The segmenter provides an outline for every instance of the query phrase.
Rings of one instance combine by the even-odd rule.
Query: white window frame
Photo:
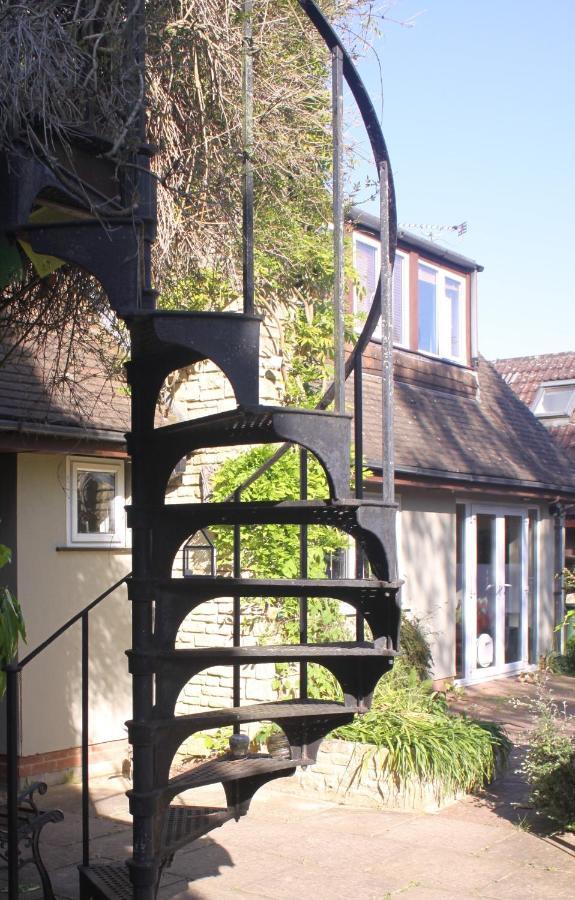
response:
[[[68,546],[119,547],[126,547],[125,483],[124,464],[123,460],[102,459],[94,457],[67,457],[67,540]],[[77,531],[77,475],[79,471],[103,472],[113,474],[115,478],[114,514],[115,520],[115,529],[113,533],[86,533]]]
[[[438,349],[437,353],[420,349],[418,340],[417,352],[431,357],[446,359],[463,364],[467,362],[467,282],[466,278],[453,271],[434,264],[423,257],[418,257],[418,280],[417,284],[418,302],[418,320],[419,318],[419,267],[422,266],[435,272],[436,280],[436,337]],[[446,292],[446,279],[450,279],[458,283],[460,287],[459,347],[460,351],[458,355],[451,354],[451,309]]]
[[[402,259],[403,275],[401,293],[402,320],[401,325],[401,341],[394,341],[395,346],[408,347],[409,337],[409,254],[397,249],[396,256]],[[380,251],[381,245],[379,240],[362,232],[353,231],[353,263],[356,267],[356,249],[358,241],[374,248],[376,252],[375,264],[376,268],[376,284],[378,280],[381,263]],[[353,311],[356,316],[360,312],[359,308],[357,288],[353,289]],[[371,337],[376,340],[381,340],[381,317]],[[356,323],[356,331],[361,331],[363,327],[363,320]],[[368,307],[372,301],[368,297]],[[393,308],[393,295],[392,297],[392,310]],[[392,286],[393,284],[393,273],[392,275]]]
[[[553,424],[551,420],[556,420],[560,423],[570,419],[575,409],[575,380],[569,379],[565,380],[547,381],[542,383],[538,389],[531,408],[534,415],[539,418],[549,420],[548,424]],[[560,388],[571,389],[570,398],[566,401],[565,412],[549,412],[538,408],[542,402],[546,391]]]

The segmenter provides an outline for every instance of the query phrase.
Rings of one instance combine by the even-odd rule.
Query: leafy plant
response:
[[[299,541],[300,535],[298,526],[268,525],[241,529],[241,569],[253,577],[294,579],[299,577],[300,569]],[[242,493],[242,500],[250,501],[295,499],[299,497],[299,452],[293,447]],[[300,603],[297,597],[265,597],[263,606],[258,607],[256,615],[268,617],[269,626],[262,638],[264,642],[299,643],[300,617]],[[351,637],[339,601],[328,598],[309,599],[308,614],[308,639],[309,643],[345,640]],[[258,446],[224,463],[215,474],[212,500],[223,501],[273,454],[274,448]],[[344,533],[324,526],[308,526],[308,578],[324,578],[326,574],[326,554],[348,547],[349,539]],[[338,698],[343,695],[335,678],[323,667],[313,664],[308,667],[309,696],[320,698]],[[233,532],[230,528],[214,527],[212,531],[217,548],[219,565],[225,570],[231,568],[233,549]],[[287,698],[298,694],[294,666],[278,663],[274,685],[280,696]],[[325,497],[328,492],[325,474],[316,459],[310,456],[308,464],[308,493],[310,497]]]
[[[231,725],[217,729],[213,729],[195,734],[193,739],[194,745],[198,748],[197,752],[192,751],[193,756],[219,756],[225,753],[229,750],[229,739],[234,731]]]
[[[0,586],[0,697],[4,694],[6,687],[6,674],[3,667],[11,662],[16,655],[18,648],[19,639],[26,641],[26,631],[22,613],[19,603],[6,586]],[[11,562],[11,549],[0,543],[0,569]]]
[[[241,537],[242,554],[241,567],[255,577],[278,578],[297,578],[299,574],[299,530],[297,526],[281,525],[267,525],[242,528]],[[299,498],[299,452],[292,447],[281,458],[242,493],[242,500],[247,502],[288,500]],[[223,463],[214,475],[212,498],[214,502],[222,501],[231,495],[238,487],[273,455],[275,448],[267,446],[258,446]],[[348,546],[348,538],[338,530],[321,526],[309,526],[308,531],[308,573],[311,578],[325,577],[325,554]],[[308,496],[321,498],[329,495],[324,472],[317,460],[310,455],[308,467]],[[233,548],[233,529],[219,526],[212,529],[217,542],[218,559],[223,567],[231,568]]]
[[[575,744],[567,732],[569,717],[566,712],[555,700],[547,678],[540,678],[536,697],[528,703],[535,718],[535,725],[529,735],[526,755],[520,770],[531,787],[530,799],[539,815],[544,815],[555,823],[563,830],[575,831]]]
[[[556,574],[555,578],[562,578],[564,594],[572,593],[575,592],[575,570],[564,567],[560,574]],[[555,630],[557,632],[561,631],[566,626],[570,624],[575,624],[575,609],[571,609],[567,610],[564,617],[560,623],[556,625]]]
[[[402,659],[417,672],[419,679],[424,681],[430,677],[433,661],[430,647],[424,627],[418,617],[409,617],[406,613],[402,613],[401,622],[401,635],[400,650]]]
[[[445,794],[475,790],[493,777],[498,763],[506,759],[511,745],[502,729],[497,725],[449,713],[443,696],[433,691],[429,682],[421,681],[416,671],[398,659],[391,674],[380,681],[375,693],[372,710],[353,722],[336,730],[333,736],[356,742],[374,745],[373,750],[364,757],[363,767],[371,762],[382,779],[389,777],[398,788],[404,782],[414,781],[433,785],[438,799]],[[357,777],[361,778],[362,770],[358,770]]]
[[[562,675],[567,675],[571,676],[575,675],[575,654],[572,648],[567,647],[567,653],[563,654],[554,652],[549,654],[546,658],[546,666],[552,673]]]

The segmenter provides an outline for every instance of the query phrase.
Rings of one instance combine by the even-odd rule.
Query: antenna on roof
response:
[[[405,223],[400,223],[400,228],[412,229],[416,229],[423,232],[428,239],[435,240],[435,234],[442,232],[455,232],[458,236],[462,236],[467,233],[468,225],[467,220],[457,225],[435,224]]]

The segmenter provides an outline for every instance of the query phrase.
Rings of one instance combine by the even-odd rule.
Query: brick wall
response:
[[[81,768],[81,747],[72,747],[49,752],[19,757],[19,769],[20,781],[24,785],[39,779],[49,784],[59,784],[66,778],[73,780],[80,778]],[[130,767],[130,750],[127,739],[91,745],[89,749],[89,765],[91,775],[103,775],[123,772],[128,775]],[[6,776],[6,755],[0,755],[0,781],[5,784]]]

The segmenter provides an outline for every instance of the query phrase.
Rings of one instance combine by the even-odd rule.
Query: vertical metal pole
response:
[[[337,413],[345,413],[344,333],[343,310],[344,275],[344,250],[343,195],[343,57],[341,48],[335,47],[332,51],[332,119],[333,141],[333,212],[334,256],[334,408]]]
[[[89,614],[84,611],[81,621],[82,636],[81,649],[81,683],[82,705],[82,831],[83,865],[88,867],[90,860],[89,846],[90,842],[89,819],[89,694]]]
[[[234,525],[233,532],[233,578],[241,578],[241,527],[238,525]],[[240,600],[240,596],[233,596],[233,647],[239,647],[241,642],[240,621],[241,613]],[[239,707],[241,699],[240,692],[240,668],[238,664],[234,663],[233,670],[233,707]],[[239,503],[241,499],[241,493],[239,490],[234,493],[234,502]],[[234,724],[234,733],[239,733],[240,729],[238,724]]]
[[[149,521],[136,523],[132,530],[132,557],[133,579],[139,586],[138,592],[132,598],[132,650],[141,655],[149,648],[153,633],[154,591],[152,584],[153,569],[151,556],[152,546]],[[157,859],[155,852],[154,810],[136,802],[133,811],[133,857],[129,864],[134,900],[155,900],[158,874]],[[146,386],[139,376],[132,386],[132,433],[136,439],[132,454],[132,503],[134,509],[147,509],[149,504],[149,484],[146,471],[142,437],[149,435],[149,426],[144,417],[146,405],[142,400],[146,393]],[[152,741],[143,741],[138,734],[133,743],[133,797],[151,794],[154,788],[154,746]],[[132,674],[133,717],[134,723],[147,723],[152,715],[155,687],[155,672],[140,664]],[[142,584],[148,585],[149,589],[143,595]]]
[[[243,222],[242,233],[243,255],[243,308],[245,313],[252,314],[254,309],[254,254],[253,221],[254,188],[253,173],[253,150],[254,146],[253,123],[253,0],[243,0],[243,30],[242,53],[243,70],[242,87],[243,122]]]
[[[554,624],[556,628],[563,621],[565,614],[564,583],[563,572],[565,557],[565,517],[564,508],[558,503],[554,509],[553,515],[554,523],[554,569],[555,573],[554,586]],[[565,629],[563,628],[558,631],[554,631],[553,642],[555,650],[560,653],[564,652],[565,636]]]
[[[354,366],[354,461],[355,493],[356,499],[362,499],[364,494],[363,487],[363,379],[362,356],[358,353]],[[355,551],[355,579],[364,579],[363,551],[360,542],[356,540]],[[361,610],[356,610],[356,641],[363,641],[365,636],[364,619]]]
[[[393,382],[393,339],[390,250],[389,237],[389,186],[387,161],[382,161],[379,167],[380,195],[380,255],[381,265],[380,278],[382,329],[382,341],[381,345],[382,363],[382,489],[384,503],[393,504],[395,499],[394,482]]]
[[[155,849],[154,814],[150,808],[144,809],[138,804],[133,812],[133,855],[129,863],[134,900],[151,900],[155,897],[158,871]],[[148,493],[142,437],[151,427],[144,420],[142,414],[145,404],[141,402],[146,390],[143,379],[138,378],[132,392],[132,434],[137,438],[132,459],[132,502],[134,509],[147,508]],[[136,62],[138,87],[142,94],[142,104],[137,116],[138,141],[146,142],[145,67],[146,19],[145,0],[131,0],[130,9],[134,14],[134,49]],[[153,632],[154,595],[152,588],[144,598],[140,592],[132,603],[132,650],[139,654],[148,649]],[[154,786],[154,750],[152,742],[144,742],[138,736],[133,745],[133,791],[135,796],[151,794]],[[147,305],[153,296],[151,292],[151,246],[155,233],[155,221],[142,226],[139,231],[140,274],[141,284],[135,296],[126,298],[128,305]],[[155,673],[142,667],[132,673],[133,720],[137,723],[150,721],[154,702]],[[134,582],[150,584],[152,575],[150,525],[137,524],[132,530],[132,565]],[[88,691],[87,664],[86,660],[86,677],[84,690]],[[142,162],[147,170],[150,164],[147,158]],[[86,622],[86,648],[88,645],[88,627]],[[87,739],[87,728],[82,739]]]
[[[300,529],[300,577],[305,580],[308,576],[308,528],[306,524],[301,524]],[[308,643],[308,596],[300,597],[299,609],[300,613],[299,632],[299,643],[303,645]],[[299,458],[300,468],[300,500],[306,500],[308,492],[308,451],[301,449]],[[308,694],[308,671],[306,662],[300,662],[300,698],[307,699]]]
[[[145,142],[146,136],[145,91],[145,42],[146,38],[145,27],[145,0],[132,0],[128,11],[130,15],[128,39],[129,40],[127,65],[133,65],[135,70],[133,80],[134,94],[132,102],[141,104],[136,119],[137,137],[141,142]]]
[[[7,726],[7,804],[8,826],[8,898],[19,898],[18,848],[18,808],[19,774],[20,720],[20,668],[15,662],[6,666],[6,704]]]

